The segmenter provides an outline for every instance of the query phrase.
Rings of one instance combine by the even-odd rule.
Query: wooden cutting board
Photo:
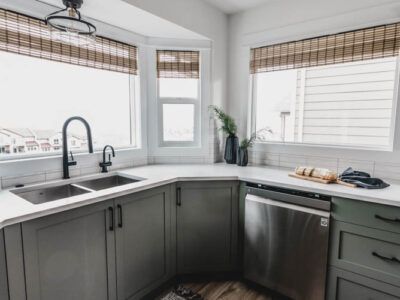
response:
[[[310,181],[315,182],[326,184],[335,183],[350,187],[355,188],[357,187],[357,185],[349,183],[344,182],[339,180],[333,181],[331,181],[319,178],[308,176],[304,176],[291,173],[288,176],[296,178]]]

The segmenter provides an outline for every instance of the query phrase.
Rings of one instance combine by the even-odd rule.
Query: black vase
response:
[[[238,154],[237,165],[240,166],[247,166],[248,162],[248,150],[249,149],[240,147],[238,150]]]
[[[227,164],[234,164],[237,162],[237,158],[239,145],[239,141],[237,136],[233,135],[229,135],[226,140],[225,151],[224,158]]]

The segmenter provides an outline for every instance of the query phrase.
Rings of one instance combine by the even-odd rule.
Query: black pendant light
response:
[[[63,0],[63,4],[65,5],[65,8],[50,14],[45,18],[46,24],[53,30],[51,31],[53,38],[61,41],[77,45],[84,45],[93,43],[95,39],[96,29],[94,25],[87,21],[83,20],[79,11],[78,10],[83,5],[83,0]]]

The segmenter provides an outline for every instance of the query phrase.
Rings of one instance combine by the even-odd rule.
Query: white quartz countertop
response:
[[[0,191],[0,228],[47,215],[68,210],[132,193],[179,181],[238,180],[296,189],[323,194],[400,207],[400,183],[390,182],[391,186],[387,188],[378,190],[370,190],[359,188],[353,188],[336,184],[322,184],[290,177],[287,175],[291,170],[266,167],[239,167],[235,165],[219,164],[212,164],[208,165],[151,165],[127,169],[115,172],[122,176],[147,178],[145,180],[95,192],[35,205],[21,198],[7,190]],[[73,183],[93,176],[87,176],[64,181]],[[60,180],[45,185],[56,185]]]

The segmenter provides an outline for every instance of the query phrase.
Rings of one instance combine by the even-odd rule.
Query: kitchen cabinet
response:
[[[21,224],[14,224],[9,226],[8,226],[3,229],[4,235],[4,239],[6,258],[7,273],[8,285],[8,292],[10,300],[26,300],[25,283],[24,261],[23,252],[22,234],[21,229]]]
[[[368,299],[385,300],[400,300],[400,288],[395,286],[350,272],[333,267],[329,268],[329,279],[328,290],[326,300],[364,300]]]
[[[135,193],[104,202],[22,223],[22,237],[24,248],[26,291],[28,300],[65,300],[78,299],[93,300],[140,299],[174,275],[172,247],[174,236],[170,228],[174,223],[171,219],[171,186],[165,186],[138,193]]]
[[[22,234],[24,254],[27,300],[69,300],[74,299],[97,300],[116,300],[115,246],[113,218],[113,201],[107,201],[100,203],[48,216],[22,223]]]
[[[177,263],[178,273],[183,274],[206,272],[228,272],[237,270],[238,264],[238,226],[239,214],[238,210],[239,204],[238,193],[239,187],[238,182],[226,181],[219,182],[186,182],[177,184],[177,207],[176,211],[177,215]]]
[[[342,269],[392,284],[400,287],[400,234],[380,230],[343,222],[332,221],[330,263],[333,265]],[[387,258],[397,257],[399,261],[390,261]]]
[[[400,209],[396,207],[335,197],[332,201],[332,218],[333,216],[330,248],[330,265],[327,300],[357,299],[378,299],[389,300],[400,299],[400,273],[399,269],[400,237]]]
[[[0,230],[0,299],[4,300],[9,299],[8,290],[7,267],[6,266],[5,248],[4,239],[4,234],[3,230]]]
[[[171,257],[171,209],[170,186],[166,186],[147,191],[120,197],[115,200],[116,214],[116,243],[118,290],[118,300],[127,300],[140,299],[165,281],[174,276]]]
[[[336,197],[332,197],[332,215],[335,220],[346,222],[386,231],[394,232],[400,234],[400,211],[400,207],[396,207],[374,203],[366,202]]]

